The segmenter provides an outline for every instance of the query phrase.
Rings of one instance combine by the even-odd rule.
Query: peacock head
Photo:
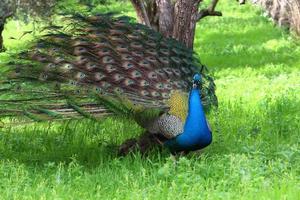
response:
[[[193,78],[193,88],[199,88],[199,87],[201,83],[201,75],[197,73],[196,73]]]

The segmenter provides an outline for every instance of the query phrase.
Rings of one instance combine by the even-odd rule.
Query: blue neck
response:
[[[189,103],[188,114],[184,128],[184,132],[178,136],[175,140],[171,141],[166,144],[172,151],[182,151],[187,150],[185,151],[201,149],[209,145],[212,140],[212,136],[206,120],[205,115],[201,101],[201,97],[198,88],[193,88],[190,93],[189,99]]]

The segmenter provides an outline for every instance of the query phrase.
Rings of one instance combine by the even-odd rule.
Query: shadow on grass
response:
[[[109,122],[100,123],[88,120],[78,121],[71,121],[63,123],[47,124],[49,123],[39,124],[31,124],[34,126],[25,126],[22,128],[0,129],[0,156],[2,160],[14,160],[29,165],[47,165],[47,163],[57,163],[61,162],[65,163],[69,163],[75,160],[79,163],[88,167],[92,167],[107,163],[117,158],[123,158],[118,155],[117,156],[119,145],[127,138],[135,137],[143,132],[142,130],[133,125],[132,122],[125,120],[118,121],[113,119],[108,119]],[[158,156],[168,155],[168,153],[163,153],[158,149],[154,149],[145,156],[154,161]],[[142,157],[137,151],[133,153],[128,155],[128,157],[135,156]],[[115,132],[117,130],[120,132]]]
[[[87,120],[81,122],[75,121],[63,124],[47,125],[43,124],[20,129],[0,130],[0,155],[2,160],[14,160],[29,165],[44,165],[52,162],[57,163],[61,162],[68,163],[74,160],[84,166],[93,167],[108,163],[118,158],[117,153],[118,145],[127,138],[134,137],[141,134],[141,129],[132,126],[132,122],[118,122],[111,119],[108,123],[100,124]],[[220,106],[218,113],[212,113],[211,121],[214,138],[213,144],[208,148],[204,150],[206,157],[217,155],[223,155],[233,153],[252,153],[259,152],[263,154],[281,151],[285,148],[299,142],[298,134],[295,133],[300,130],[300,116],[296,109],[300,107],[299,99],[289,96],[274,100],[267,98],[259,104],[258,108],[243,107],[242,104],[227,102],[223,102]],[[161,152],[156,148],[144,159],[154,162],[161,158],[169,157],[170,154],[166,151]],[[139,153],[135,153],[128,156],[140,157]],[[118,136],[117,129],[120,133]]]

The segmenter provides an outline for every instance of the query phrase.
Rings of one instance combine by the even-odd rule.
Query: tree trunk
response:
[[[5,50],[3,42],[3,38],[2,33],[4,29],[4,24],[0,24],[0,52],[4,51]]]
[[[207,16],[221,16],[222,13],[214,10],[219,0],[212,0],[210,6],[206,9],[201,9],[199,12],[199,6],[202,0],[176,0],[178,1],[170,0],[130,0],[136,10],[139,22],[161,33],[166,37],[171,37],[183,43],[189,48],[193,48],[195,32],[196,25],[198,21]]]
[[[174,23],[173,32],[172,37],[186,45],[189,48],[193,49],[194,38],[195,32],[196,24],[198,20],[198,8],[200,1],[198,0],[188,0],[190,1],[182,0],[178,0],[175,5],[174,14],[175,12]]]
[[[294,31],[299,35],[300,35],[300,1],[298,0],[255,0],[253,3],[257,4],[264,8],[270,17],[280,26],[287,27]]]

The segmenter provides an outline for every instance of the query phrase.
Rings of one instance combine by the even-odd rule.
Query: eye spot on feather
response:
[[[69,63],[67,63],[63,64],[60,68],[60,71],[64,73],[68,72],[73,69],[73,65]]]
[[[182,85],[187,88],[189,85],[186,81],[182,81]]]
[[[130,39],[140,39],[140,38],[139,34],[135,33],[130,33],[132,34],[129,34],[126,36]]]
[[[77,47],[75,47],[74,50],[74,55],[82,55],[82,54],[87,52],[87,49],[83,47],[79,46]]]
[[[51,48],[50,50],[50,54],[53,55],[54,55],[59,53],[59,49],[57,48]]]
[[[82,56],[77,56],[76,59],[77,63],[80,64],[85,64],[88,60],[86,57]]]
[[[131,79],[126,78],[124,81],[125,86],[129,86],[135,84],[135,81]]]
[[[175,86],[176,87],[179,89],[183,88],[182,87],[182,85],[180,81],[176,81],[173,83]]]
[[[37,55],[36,58],[38,61],[43,62],[47,61],[47,57],[43,55]]]
[[[165,55],[169,55],[169,50],[164,48],[162,48],[158,51],[161,53]]]
[[[106,40],[102,38],[101,38],[99,42],[101,44],[106,44],[107,42],[107,40]],[[97,31],[97,33],[98,33],[98,32]]]
[[[101,81],[100,84],[101,88],[106,89],[108,89],[111,85],[111,84],[105,81]]]
[[[48,63],[50,64],[47,64],[45,70],[52,70],[56,68],[56,65],[52,63]]]
[[[60,56],[59,56],[55,58],[54,61],[56,63],[60,63],[64,61],[64,58]]]
[[[169,75],[173,75],[173,72],[171,68],[163,68],[164,71]]]
[[[109,56],[105,56],[102,58],[102,62],[105,64],[113,63],[114,61],[115,60],[111,57]]]
[[[80,39],[75,39],[74,43],[73,41],[73,46],[87,45],[89,43],[85,41],[86,40]]]
[[[171,84],[168,84],[168,83],[164,85],[164,88],[169,90],[173,89],[172,88]]]
[[[148,56],[150,57],[146,57],[147,60],[151,62],[156,62],[156,58],[152,56]]]
[[[96,92],[99,93],[103,92],[103,90],[99,87],[96,86],[95,89]]]
[[[124,31],[116,29],[111,29],[110,32],[111,35],[119,35],[124,34]]]
[[[137,42],[133,42],[129,44],[131,45],[130,46],[133,48],[142,48],[142,44]]]
[[[78,82],[73,80],[71,80],[70,79],[69,84],[73,86],[77,86],[78,84]]]
[[[83,79],[87,76],[82,72],[78,72],[76,76],[76,79],[80,79],[78,80]]]
[[[161,36],[158,34],[157,34],[152,33],[148,35],[148,38],[154,41],[158,41],[156,40],[160,39]]]
[[[180,64],[180,59],[177,57],[172,56],[171,59],[171,60],[177,64]]]
[[[121,36],[117,35],[113,35],[115,36],[110,36],[110,39],[116,42],[122,42],[124,40]]]
[[[110,64],[111,65],[106,65],[105,68],[106,72],[110,73],[116,71],[117,69],[115,66]]]
[[[122,60],[129,61],[133,60],[133,57],[128,54],[124,54],[121,56]]]
[[[78,89],[74,91],[74,94],[78,95],[81,94],[81,90]]]
[[[153,56],[157,55],[156,51],[153,49],[148,49],[145,51],[148,55],[149,54]]]
[[[128,47],[126,46],[127,45],[121,44],[116,47],[117,51],[122,52],[127,52],[128,51]]]
[[[104,48],[100,50],[96,53],[100,56],[103,56],[108,55],[112,52],[108,49],[106,48]]]
[[[137,78],[142,77],[142,73],[137,70],[135,70],[131,72],[131,78]]]
[[[149,46],[154,47],[156,46],[156,43],[155,42],[151,40],[148,40],[144,43]],[[156,55],[156,52],[155,53]]]
[[[148,81],[144,80],[142,80],[141,82],[140,80],[140,85],[141,87],[145,87],[150,85]]]
[[[174,74],[178,76],[181,76],[181,73],[179,69],[173,69]]]
[[[176,54],[180,54],[180,51],[176,48],[172,48],[171,50]]]
[[[157,83],[155,86],[157,89],[162,90],[164,89],[164,84],[160,83]]]
[[[127,70],[133,68],[134,66],[132,63],[126,62],[122,64],[122,67]]]
[[[151,94],[153,97],[159,97],[161,95],[156,91],[152,91]]]
[[[164,93],[166,92],[162,93],[162,97],[166,99],[166,98],[170,98],[170,94],[168,93]]]
[[[141,52],[137,52],[136,51],[132,52],[132,55],[138,57],[143,57],[145,55]]]
[[[99,81],[105,78],[106,77],[103,73],[99,72],[97,72],[97,74],[96,72],[94,76],[96,81]]]
[[[159,57],[160,62],[166,65],[170,64],[169,63],[169,59],[166,57]]]
[[[186,74],[192,73],[191,72],[191,70],[186,67],[181,67],[181,70]]]
[[[166,75],[165,74],[165,73],[162,69],[159,69],[155,70],[156,73],[162,76]]]
[[[150,69],[152,68],[150,63],[148,62],[150,61],[145,60],[141,60],[139,63],[139,65],[145,68]]]
[[[123,77],[125,76],[123,76],[119,74],[114,74],[113,76],[113,80],[117,82],[125,78]]]
[[[117,86],[114,90],[114,92],[119,93],[123,93],[124,91],[122,88],[118,87]]]
[[[44,73],[42,73],[39,78],[39,80],[44,81],[46,81],[48,77],[48,75]]]
[[[156,73],[155,72],[152,72],[148,73],[148,78],[153,79],[157,79],[158,77]]]
[[[90,71],[96,68],[97,66],[95,63],[89,62],[86,64],[86,68],[89,72]]]
[[[190,65],[194,63],[190,62],[191,61],[185,58],[182,59],[183,61],[186,65]]]
[[[142,96],[148,96],[150,93],[149,92],[145,90],[141,90],[140,93]]]

